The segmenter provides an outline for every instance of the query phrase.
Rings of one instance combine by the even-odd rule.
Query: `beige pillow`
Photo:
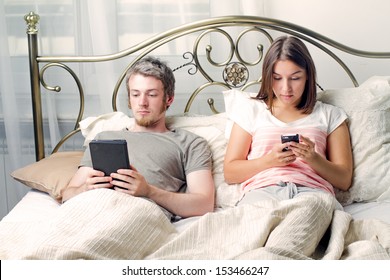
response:
[[[59,201],[61,200],[61,192],[68,184],[70,180],[75,173],[78,167],[83,154],[83,151],[74,151],[70,152],[58,152],[48,157],[19,169],[15,170],[10,174],[13,178],[31,188],[40,190],[49,194],[54,198]]]

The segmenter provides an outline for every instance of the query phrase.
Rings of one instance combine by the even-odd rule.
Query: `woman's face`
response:
[[[277,101],[280,105],[295,106],[299,104],[301,100],[307,79],[307,75],[306,70],[302,68],[293,62],[289,60],[280,60],[275,63],[273,71],[272,81],[272,85],[273,91],[277,99]]]

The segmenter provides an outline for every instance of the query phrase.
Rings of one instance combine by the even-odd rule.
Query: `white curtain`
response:
[[[10,211],[29,189],[9,177],[10,172],[35,161],[35,152],[33,146],[33,131],[31,119],[32,115],[26,29],[24,15],[32,11],[40,15],[39,30],[39,53],[47,55],[98,55],[114,53],[130,45],[157,33],[182,24],[209,17],[209,0],[157,0],[153,1],[131,0],[0,0],[0,49],[1,53],[0,66],[0,206],[0,218]],[[47,74],[48,81],[54,85],[61,82],[66,82],[61,93],[44,92],[42,98],[46,136],[45,143],[48,153],[60,138],[61,130],[61,120],[66,120],[69,115],[73,115],[77,96],[72,95],[75,82],[66,80],[69,75],[60,69]],[[108,111],[111,107],[111,90],[117,77],[112,65],[108,64],[97,67],[87,66],[78,69],[80,75],[88,78],[84,89],[87,94],[94,95],[95,101],[92,106],[86,108],[86,114],[93,114],[94,108],[99,107],[99,111]],[[105,98],[110,101],[100,101]]]
[[[210,12],[211,16],[237,15],[245,15],[260,16],[264,16],[264,12],[265,4],[268,0],[231,0],[227,1],[221,0],[210,0]]]
[[[1,54],[0,63],[0,91],[2,108],[1,109],[3,121],[3,127],[0,127],[1,131],[1,137],[3,154],[7,153],[7,156],[3,155],[2,165],[4,171],[5,169],[7,163],[7,170],[16,168],[16,167],[21,165],[21,150],[22,152],[20,116],[17,97],[15,93],[14,78],[13,74],[17,71],[11,61],[7,38],[7,26],[2,22],[0,24],[0,50]],[[6,185],[6,177],[4,176],[5,180],[1,183],[2,187],[0,189],[0,211],[4,213],[17,202],[20,197],[25,193],[25,188],[19,185],[9,188]],[[5,17],[5,12],[2,5],[0,12],[0,21],[3,21]],[[5,144],[5,136],[12,140]]]

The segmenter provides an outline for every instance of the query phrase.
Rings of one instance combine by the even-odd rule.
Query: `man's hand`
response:
[[[74,196],[83,192],[94,189],[101,188],[112,188],[111,180],[113,179],[109,176],[104,176],[103,172],[96,170],[90,167],[84,167],[80,167],[70,181],[67,187],[61,193],[62,197],[62,201],[68,200]]]
[[[100,188],[111,188],[112,186],[111,182],[112,178],[109,176],[104,176],[104,173],[100,171],[92,169],[88,169],[90,170],[87,170],[85,185],[86,190],[90,190]]]
[[[115,173],[111,174],[112,179],[111,183],[116,191],[118,191],[129,194],[133,196],[140,197],[149,197],[150,189],[151,187],[146,180],[143,175],[138,172],[133,166],[132,169],[120,169]]]

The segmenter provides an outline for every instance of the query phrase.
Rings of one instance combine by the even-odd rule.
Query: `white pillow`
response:
[[[79,127],[80,125],[81,132],[85,139],[84,144],[85,148],[91,140],[93,140],[98,133],[104,131],[112,131],[121,130],[134,124],[134,120],[121,112],[113,112],[94,117],[89,117],[79,122]]]
[[[349,127],[351,135],[354,163],[354,172],[352,186],[348,192],[337,191],[336,195],[340,202],[345,205],[349,204],[355,201],[390,201],[390,95],[390,77],[372,77],[358,87],[333,90],[329,90],[319,93],[318,99],[324,102],[343,108],[349,117]]]
[[[224,182],[223,167],[223,162],[227,144],[227,140],[225,136],[226,117],[225,113],[208,116],[167,116],[167,125],[170,127],[185,129],[202,137],[208,142],[213,156],[213,176],[216,188],[216,208],[224,208],[233,206],[238,198],[238,186],[229,186]],[[81,132],[85,138],[84,147],[101,131],[114,130],[120,130],[134,124],[134,119],[129,117],[121,112],[115,112],[94,117],[89,117],[80,122]]]

